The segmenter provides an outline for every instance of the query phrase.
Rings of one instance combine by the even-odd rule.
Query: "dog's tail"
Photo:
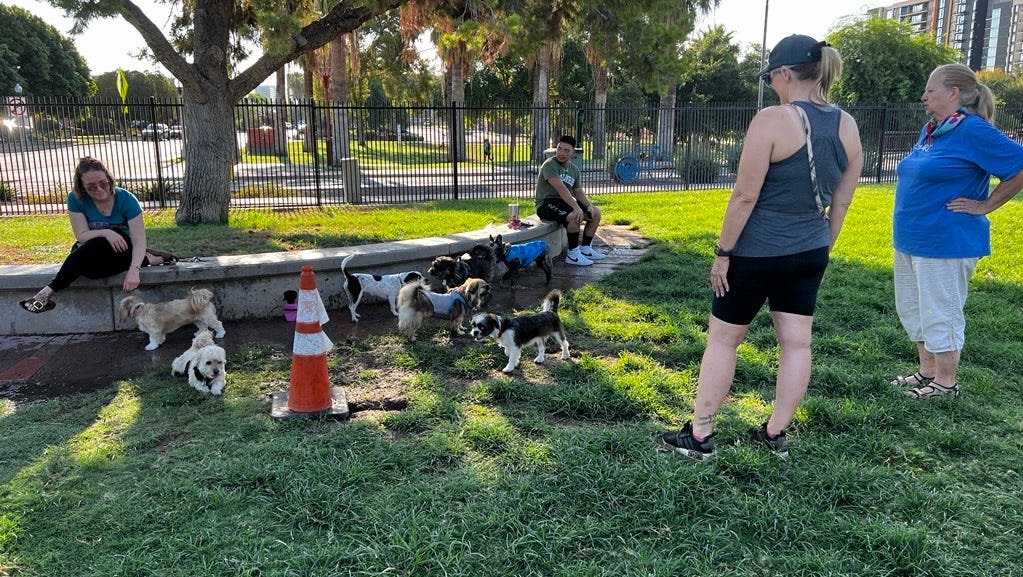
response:
[[[430,288],[425,280],[421,279],[404,284],[400,290],[397,298],[398,312],[398,330],[407,335],[411,336],[421,323],[421,318],[432,314],[433,305],[426,293]]]
[[[542,309],[545,312],[552,312],[557,313],[561,295],[561,290],[553,289],[544,297]]]
[[[352,296],[349,287],[349,281],[350,275],[346,271],[347,263],[355,256],[354,253],[345,257],[341,262],[340,267],[340,271],[342,274],[342,288],[349,300],[349,302],[352,302]]]
[[[196,312],[200,312],[212,302],[213,294],[209,289],[193,289],[190,290],[188,298],[190,309]]]

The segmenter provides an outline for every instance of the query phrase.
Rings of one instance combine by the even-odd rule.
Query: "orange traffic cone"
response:
[[[334,347],[321,328],[329,319],[315,284],[315,277],[311,266],[303,266],[299,282],[290,391],[275,394],[271,416],[279,418],[288,417],[293,418],[314,416],[347,419],[349,415],[346,398],[341,387],[330,388],[326,354]]]

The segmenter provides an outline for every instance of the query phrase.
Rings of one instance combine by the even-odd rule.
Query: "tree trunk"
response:
[[[550,127],[549,92],[550,88],[550,71],[553,41],[545,40],[540,43],[535,58],[532,127],[533,136],[531,153],[533,162],[540,163],[545,160],[544,151],[551,146]]]
[[[274,154],[280,158],[282,163],[286,164],[290,164],[290,156],[288,150],[288,136],[285,124],[287,114],[276,113],[274,117],[275,140],[274,147]],[[287,89],[286,65],[278,69],[275,75],[275,100],[277,104],[288,104]]]
[[[593,135],[592,133],[593,148],[591,153],[593,159],[603,159],[606,153],[607,141],[606,129],[608,88],[609,82],[607,70],[605,66],[598,64],[592,67],[594,84]]]
[[[328,99],[331,104],[329,139],[332,143],[331,149],[332,155],[328,160],[329,165],[337,166],[341,164],[341,159],[352,156],[348,137],[349,131],[349,119],[347,107],[349,100],[349,84],[347,44],[344,36],[339,36],[330,42],[330,59],[329,63],[331,80],[330,93]]]
[[[195,96],[187,92],[183,96],[183,120],[188,129],[188,137],[184,142],[184,153],[186,164],[181,202],[176,212],[175,220],[178,225],[206,223],[227,224],[230,198],[231,177],[237,152],[236,134],[234,125],[233,102],[226,90],[206,92],[211,96],[203,103],[196,102]]]
[[[658,160],[666,159],[670,160],[674,158],[674,141],[675,109],[677,89],[677,83],[669,82],[666,94],[661,97],[659,106],[657,128],[656,143],[659,147]]]
[[[454,107],[454,117],[448,132],[449,158],[453,161],[464,161],[466,157],[466,152],[464,124],[465,83],[463,72],[465,68],[466,50],[464,43],[460,43],[449,51],[449,70],[450,84],[448,93],[450,97],[448,104]],[[451,119],[450,108],[447,116]]]

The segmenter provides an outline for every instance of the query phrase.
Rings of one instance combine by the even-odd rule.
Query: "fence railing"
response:
[[[290,104],[241,102],[234,109],[236,148],[232,174],[232,208],[290,208],[345,204],[405,203],[444,199],[504,197],[531,198],[539,166],[559,133],[581,134],[576,162],[581,165],[583,183],[592,193],[729,187],[733,183],[745,129],[756,112],[755,104],[683,104],[670,111],[654,107],[597,109],[578,105],[531,107],[334,106],[305,101]],[[24,115],[5,115],[0,126],[0,215],[63,213],[71,176],[78,159],[89,154],[106,161],[122,185],[134,191],[148,208],[174,207],[181,195],[185,170],[184,142],[189,138],[189,127],[180,125],[180,102],[120,102],[91,100],[28,98]],[[926,117],[920,104],[889,104],[846,108],[858,121],[865,152],[864,181],[894,182],[896,164],[909,152]],[[1023,107],[1001,107],[996,123],[1016,141],[1023,137]],[[541,114],[550,121],[540,134],[533,133],[534,118]]]

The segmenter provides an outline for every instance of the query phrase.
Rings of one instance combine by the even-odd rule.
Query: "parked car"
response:
[[[168,134],[168,138],[173,139],[179,139],[183,138],[183,130],[181,126],[176,124],[169,127]]]
[[[150,140],[156,139],[159,140],[165,140],[169,138],[170,129],[166,124],[159,123],[155,124],[150,124],[140,132],[143,139]]]

